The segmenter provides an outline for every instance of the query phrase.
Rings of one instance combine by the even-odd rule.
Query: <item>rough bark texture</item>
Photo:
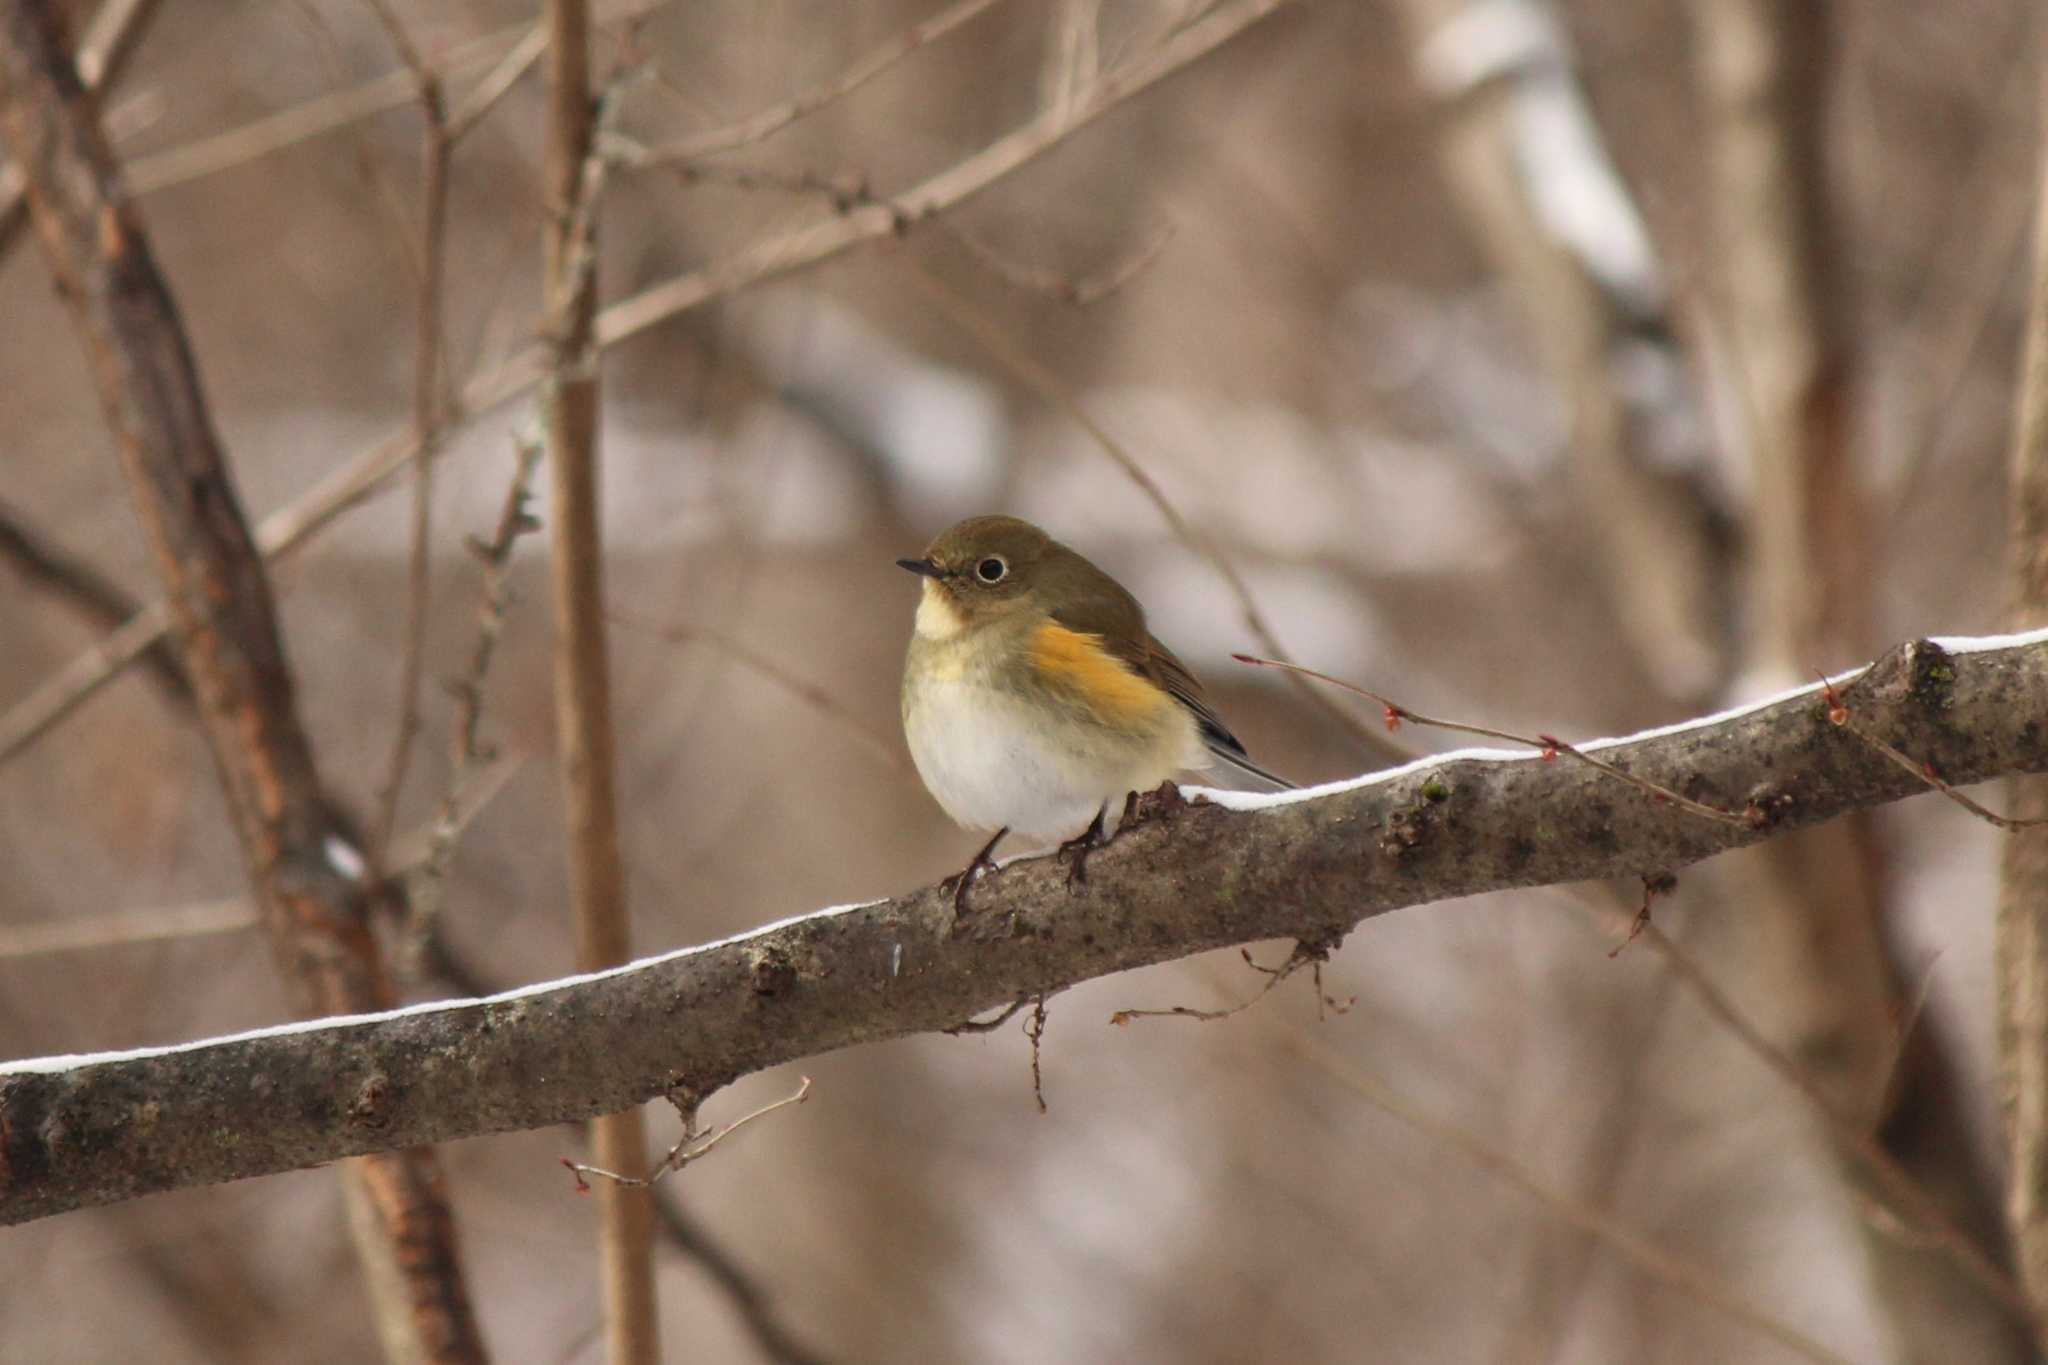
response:
[[[180,317],[156,266],[49,4],[10,0],[0,6],[0,133],[25,174],[31,219],[82,333],[103,406],[160,569],[183,658],[275,949],[308,1015],[388,1007],[392,994],[365,919],[365,886],[344,865],[355,843],[325,798],[297,713],[268,583],[210,421]],[[389,1152],[350,1168],[357,1196],[375,1211],[369,1258],[394,1263],[397,1273],[370,1279],[403,1289],[398,1300],[380,1299],[380,1322],[409,1339],[408,1359],[478,1359],[483,1354],[456,1263],[450,1214],[430,1152]]]
[[[1142,823],[1090,858],[1087,881],[1070,889],[1064,862],[1029,858],[977,883],[964,918],[941,888],[772,925],[735,939],[523,994],[107,1060],[24,1065],[0,1073],[0,1221],[15,1222],[162,1190],[299,1168],[349,1155],[584,1118],[676,1091],[700,1097],[746,1073],[842,1047],[949,1027],[994,1004],[1218,947],[1285,936],[1330,947],[1364,919],[1398,908],[1491,890],[1668,871],[1869,806],[1926,792],[1926,780],[1828,718],[1822,698],[1810,692],[1748,713],[1602,748],[1601,758],[1693,798],[1756,815],[1730,824],[1671,808],[1634,787],[1571,760],[1430,759],[1385,778],[1251,812],[1200,802]],[[1922,641],[1895,649],[1840,693],[1857,726],[1957,783],[2048,769],[2048,641],[1953,653]]]
[[[159,9],[159,0],[107,0],[97,10],[77,46],[76,68],[82,84],[95,93],[116,79]],[[0,260],[4,260],[15,241],[25,217],[25,185],[14,182],[4,167],[0,167]]]

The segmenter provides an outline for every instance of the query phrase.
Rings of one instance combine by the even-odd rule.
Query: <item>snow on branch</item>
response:
[[[1592,765],[1534,753],[1459,751],[1338,784],[1272,797],[1200,792],[1127,830],[1091,859],[1086,883],[1069,888],[1063,865],[1045,857],[1017,860],[981,882],[964,917],[936,886],[870,904],[824,910],[605,972],[536,985],[491,998],[311,1022],[182,1046],[0,1065],[0,1222],[14,1223],[154,1192],[305,1167],[351,1155],[582,1119],[663,1095],[699,1099],[742,1075],[847,1046],[957,1026],[981,1010],[1104,975],[1234,944],[1286,937],[1325,951],[1368,917],[1475,893],[1595,878],[1663,876],[1712,855],[1874,805],[2007,774],[2048,770],[2048,630],[2025,636],[1903,644],[1859,672],[1742,709],[1623,739],[1580,744],[1606,764],[1744,820],[1704,819]]]

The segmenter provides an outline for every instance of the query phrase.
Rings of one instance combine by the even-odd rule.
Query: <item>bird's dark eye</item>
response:
[[[1008,565],[1002,558],[992,556],[982,560],[976,565],[975,572],[977,576],[983,583],[993,584],[1002,580],[1008,572]]]

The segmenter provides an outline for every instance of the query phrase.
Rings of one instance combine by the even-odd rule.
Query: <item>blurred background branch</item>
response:
[[[32,0],[12,0],[0,8],[0,132],[26,180],[29,211],[85,344],[133,498],[151,541],[191,682],[279,964],[292,976],[299,1010],[310,1015],[362,1012],[393,1004],[389,979],[368,929],[361,854],[326,796],[301,722],[264,569],[250,538],[175,304],[156,269],[140,218],[122,194],[117,168],[74,67],[54,7]],[[344,1168],[350,1213],[380,1335],[390,1359],[407,1361],[471,1361],[485,1358],[455,1247],[452,1218],[435,1155],[425,1147],[367,1155]]]
[[[2005,1203],[2022,1283],[2037,1301],[2048,1301],[2048,829],[2022,831],[2005,844],[1997,916],[1998,964],[1998,1054],[2001,1112],[2008,1163]],[[2048,159],[2039,172],[2031,285],[2010,465],[2011,499],[2007,552],[2011,615],[2015,626],[2048,621]],[[2033,819],[2048,817],[2048,781],[2035,776],[2006,783],[2013,815]]]
[[[600,97],[591,80],[593,34],[584,0],[548,0],[547,117],[543,175],[548,214],[542,335],[550,356],[538,403],[549,473],[556,733],[578,971],[593,972],[629,961],[631,945],[617,807],[615,745],[603,568],[606,547],[600,522],[599,374],[594,332],[597,304],[597,240],[605,171],[598,144],[621,95],[617,79]],[[615,1365],[656,1365],[661,1356],[652,1264],[653,1189],[609,1179],[598,1184],[599,1266],[607,1359]],[[635,1180],[647,1175],[648,1162],[641,1110],[630,1107],[591,1119],[591,1145],[595,1164]]]

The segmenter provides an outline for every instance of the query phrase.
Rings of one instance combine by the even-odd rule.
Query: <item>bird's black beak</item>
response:
[[[942,570],[930,559],[914,559],[904,558],[895,561],[899,567],[922,576],[935,579],[942,577]]]

